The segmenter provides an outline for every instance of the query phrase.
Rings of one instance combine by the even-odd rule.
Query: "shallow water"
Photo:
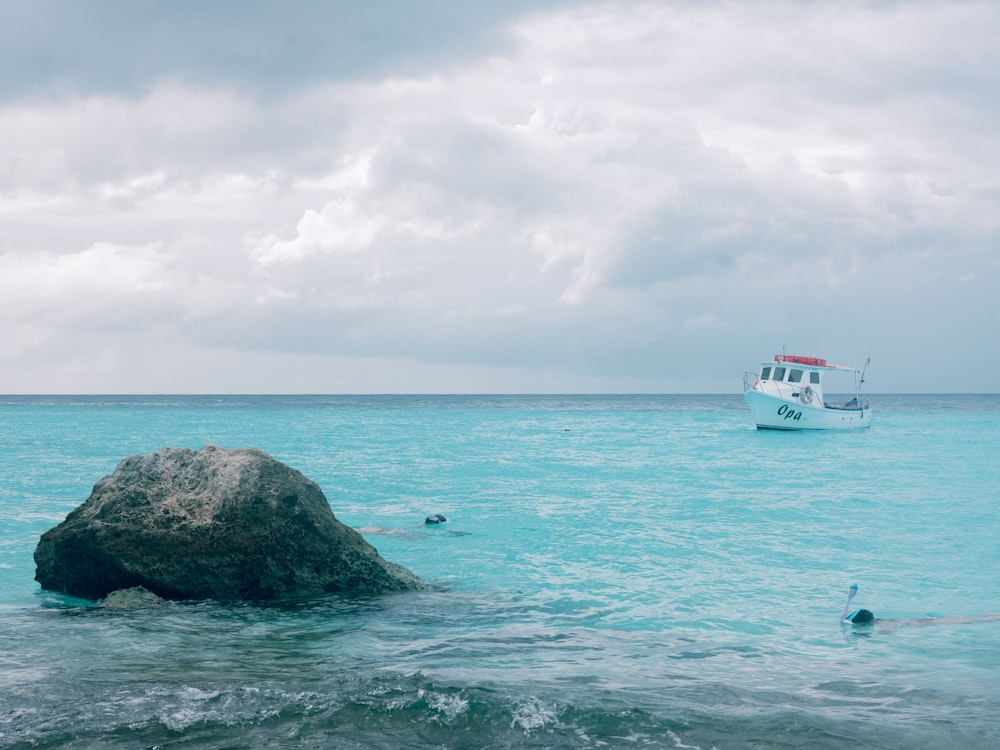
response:
[[[872,396],[875,419],[870,431],[807,434],[756,431],[739,396],[345,397],[0,397],[0,747],[285,747],[494,748],[673,747],[683,748],[996,747],[1000,741],[1000,621],[954,622],[943,618],[1000,613],[1000,545],[997,488],[1000,483],[1000,396]],[[207,444],[260,447],[319,482],[340,521],[361,529],[385,557],[437,585],[430,591],[359,601],[327,600],[299,608],[186,603],[140,612],[113,612],[38,590],[31,553],[41,533],[61,521],[123,457],[169,445],[197,448]],[[861,585],[856,604],[903,623],[846,629],[838,623],[847,584]],[[441,527],[424,527],[424,516],[440,512],[450,519]]]

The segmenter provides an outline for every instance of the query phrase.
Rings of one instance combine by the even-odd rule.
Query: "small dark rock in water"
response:
[[[443,523],[447,522],[447,518],[441,514],[435,514],[428,516],[425,520],[425,525],[434,525]]]
[[[422,588],[423,584],[411,572],[382,558],[357,532],[337,520],[318,485],[260,450],[205,447],[198,451],[165,448],[148,455],[133,455],[123,460],[112,474],[97,482],[89,498],[56,527],[43,534],[35,551],[36,579],[46,589],[96,601],[114,591],[140,586],[164,599],[215,599],[225,601],[299,599],[333,593],[369,595]]]

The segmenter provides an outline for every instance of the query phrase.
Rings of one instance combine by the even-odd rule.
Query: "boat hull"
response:
[[[833,408],[812,406],[789,400],[754,390],[748,390],[744,395],[758,429],[765,429],[795,431],[802,430],[827,430],[860,429],[870,427],[872,416],[871,408],[859,409]]]

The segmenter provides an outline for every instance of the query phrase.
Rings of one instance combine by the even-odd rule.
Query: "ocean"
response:
[[[1000,485],[1000,395],[872,395],[873,425],[866,431],[805,433],[756,431],[741,396],[0,396],[0,747],[5,748],[838,748],[1000,748],[1000,615]],[[60,522],[123,457],[168,446],[198,449],[206,444],[263,449],[320,484],[338,520],[360,530],[381,554],[433,584],[427,591],[364,599],[330,598],[295,607],[186,602],[151,610],[113,611],[39,589],[32,556],[40,534]],[[860,585],[855,603],[884,621],[862,629],[839,624],[848,585]],[[449,522],[429,528],[423,518],[441,512]]]

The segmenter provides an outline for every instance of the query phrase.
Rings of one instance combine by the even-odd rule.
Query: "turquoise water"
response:
[[[1000,396],[872,396],[875,418],[871,430],[842,433],[757,432],[740,396],[186,397],[0,397],[0,747],[191,748],[681,748],[1000,747],[1000,622],[960,619],[1000,612]],[[319,483],[339,520],[362,530],[384,556],[438,585],[431,591],[358,601],[332,599],[297,608],[185,603],[143,612],[112,612],[38,590],[31,556],[40,534],[63,519],[124,456],[170,446],[197,448],[207,444],[260,447]],[[845,591],[851,581],[861,585],[857,604],[898,622],[854,630],[838,624]],[[451,520],[429,529],[422,519],[439,511]]]

